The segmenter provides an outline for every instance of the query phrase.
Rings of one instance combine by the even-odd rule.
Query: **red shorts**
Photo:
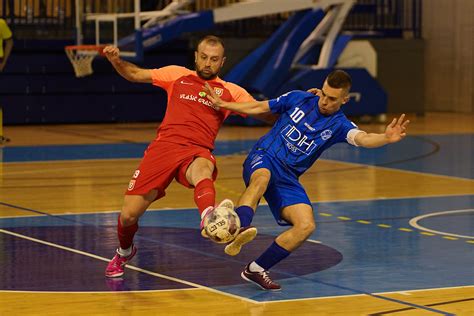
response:
[[[184,186],[189,188],[194,187],[186,180],[186,170],[196,157],[202,157],[207,159],[214,164],[213,181],[217,176],[217,172],[216,161],[209,149],[198,146],[177,144],[155,140],[149,145],[139,166],[135,171],[125,194],[128,195],[143,195],[154,189],[158,190],[157,200],[165,195],[165,190],[174,178]]]

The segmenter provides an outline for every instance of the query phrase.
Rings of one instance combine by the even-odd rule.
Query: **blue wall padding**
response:
[[[290,70],[291,63],[301,44],[320,22],[324,16],[323,10],[306,10],[298,12],[294,15],[286,22],[260,47],[241,62],[226,76],[226,80],[235,82],[243,86],[253,92],[263,93],[265,95],[272,95],[285,80],[287,80]]]
[[[195,32],[205,30],[214,27],[214,19],[212,11],[199,11],[201,12],[191,13],[177,17],[170,21],[142,31],[143,49],[145,51],[155,48],[157,46],[177,38],[184,33],[189,32]],[[135,41],[135,34],[132,34],[118,41],[118,46],[122,48],[129,48],[134,49]]]
[[[298,22],[303,16],[309,12],[308,10],[297,13],[288,19],[285,23],[281,25],[273,35],[259,47],[245,58],[232,69],[225,77],[226,80],[246,86],[251,83],[253,79],[261,73],[263,65],[270,59],[272,55],[278,48]]]
[[[368,73],[366,69],[358,68],[343,69],[350,74],[352,78],[352,84],[351,93],[358,95],[360,98],[357,102],[355,97],[351,97],[349,101],[342,108],[346,115],[354,116],[365,115],[375,115],[387,112],[387,96],[384,90],[378,82]],[[290,80],[280,87],[276,94],[277,96],[293,90],[306,90],[314,87],[321,88],[327,75],[334,69],[312,70],[309,69],[296,72]]]
[[[328,65],[329,69],[330,68],[334,67],[339,57],[342,53],[344,49],[352,38],[352,36],[350,35],[346,35],[340,34],[342,35],[337,36],[336,40],[335,40],[333,45],[333,49],[331,53]]]

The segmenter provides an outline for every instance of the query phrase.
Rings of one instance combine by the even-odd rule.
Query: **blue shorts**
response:
[[[271,177],[266,191],[264,196],[275,219],[279,225],[285,226],[290,224],[281,218],[281,210],[285,207],[301,203],[307,204],[312,206],[310,201],[304,189],[294,174],[286,170],[286,167],[277,160],[267,155],[264,151],[252,150],[245,161],[243,167],[243,176],[246,186],[248,186],[252,173],[259,169],[263,168],[268,169],[271,173]]]

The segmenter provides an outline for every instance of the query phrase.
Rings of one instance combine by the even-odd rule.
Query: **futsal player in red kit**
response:
[[[138,220],[144,213],[151,203],[165,196],[165,191],[173,179],[188,188],[194,188],[194,200],[203,219],[215,206],[215,193],[214,182],[217,175],[216,160],[212,153],[217,133],[223,122],[232,112],[216,108],[202,93],[204,83],[207,82],[222,99],[229,102],[245,102],[255,100],[242,88],[217,77],[225,61],[223,42],[218,37],[207,36],[199,41],[195,54],[195,71],[179,66],[167,66],[157,69],[143,69],[119,58],[119,48],[111,46],[105,47],[103,51],[106,57],[121,76],[132,82],[151,83],[166,90],[168,97],[167,109],[154,141],[146,149],[144,156],[128,185],[118,222],[117,232],[120,245],[105,271],[106,277],[119,277],[123,275],[125,264],[136,254],[137,250],[133,243],[134,236],[138,229]],[[234,242],[246,243],[254,238],[257,232],[255,227],[245,228],[240,231]],[[219,206],[233,207],[231,200],[224,200]]]

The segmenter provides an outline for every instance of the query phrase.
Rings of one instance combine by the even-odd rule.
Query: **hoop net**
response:
[[[69,59],[73,66],[75,74],[78,78],[87,76],[93,74],[92,63],[93,59],[99,54],[102,54],[102,51],[105,46],[89,45],[75,45],[71,46],[66,46],[65,51]]]

